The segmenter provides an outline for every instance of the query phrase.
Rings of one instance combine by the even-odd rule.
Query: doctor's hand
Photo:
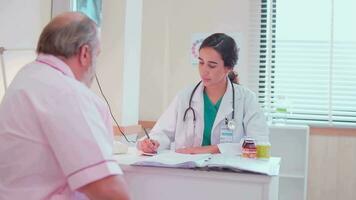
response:
[[[147,138],[143,140],[138,142],[138,149],[146,153],[156,153],[159,146],[160,146],[159,142],[155,140],[149,139],[148,140]]]

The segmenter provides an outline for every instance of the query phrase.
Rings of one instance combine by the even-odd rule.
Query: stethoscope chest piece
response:
[[[227,127],[229,128],[227,129],[234,130],[235,130],[236,126],[236,125],[235,121],[231,120],[229,121],[228,122]]]
[[[232,115],[231,120],[228,121],[226,116],[225,121],[225,123],[228,129],[232,131],[236,129],[236,123],[234,119],[235,119],[235,91],[234,86],[232,81],[230,80],[232,92]],[[190,96],[188,108],[185,111],[183,117],[183,122],[186,120],[187,114],[190,109],[193,115],[193,121],[195,124],[196,117],[195,112],[191,104],[192,104],[192,99],[194,94],[198,87],[201,83],[203,81],[200,81],[194,88]]]

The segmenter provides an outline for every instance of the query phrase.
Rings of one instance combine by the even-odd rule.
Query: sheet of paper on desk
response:
[[[244,158],[240,156],[228,156],[219,154],[215,154],[217,155],[212,156],[207,165],[210,168],[218,167],[223,168],[225,168],[236,171],[247,171],[251,172],[264,174],[272,176],[280,174],[279,173],[279,171],[281,158],[277,157],[270,157],[272,158],[266,160],[258,159]]]
[[[133,165],[148,166],[168,167],[177,168],[189,168],[202,167],[206,161],[210,158],[210,154],[185,154],[177,153],[173,151],[166,151],[168,152],[163,152],[156,155],[140,161],[134,163]]]
[[[167,151],[158,154],[133,163],[133,165],[144,166],[171,167],[169,168],[208,168],[213,170],[216,169],[227,169],[238,172],[242,171],[246,171],[256,173],[264,174],[272,176],[279,174],[280,163],[281,159],[277,157],[272,157],[267,160],[244,158],[240,156],[233,155],[215,154],[182,154],[171,151]]]

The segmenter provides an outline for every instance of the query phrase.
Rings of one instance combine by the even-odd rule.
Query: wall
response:
[[[108,1],[103,1],[103,16],[101,32],[102,46],[102,52],[98,59],[97,67],[97,75],[101,84],[103,91],[111,106],[114,116],[121,125],[125,119],[131,119],[131,121],[123,125],[136,124],[138,120],[138,104],[139,72],[139,58],[135,70],[130,64],[138,60],[133,56],[126,56],[126,71],[124,67],[125,56],[132,52],[132,42],[128,41],[126,46],[127,50],[125,54],[125,39],[132,39],[132,33],[130,32],[125,34],[126,0],[112,0]],[[36,57],[35,50],[38,38],[44,26],[48,23],[51,18],[51,14],[55,16],[60,13],[71,10],[71,1],[57,0],[53,0],[53,7],[50,0],[36,0],[32,1],[24,0],[0,0],[0,24],[2,28],[0,34],[0,46],[10,50],[4,52],[4,57],[6,68],[7,83],[10,83],[12,79],[23,65],[31,61]],[[0,70],[0,99],[4,95],[4,89],[2,75]],[[141,21],[137,22],[138,31],[133,33],[140,36]],[[95,82],[92,89],[100,96],[101,95]],[[125,82],[124,81],[124,72],[129,72]],[[126,27],[133,27],[131,20]],[[139,39],[136,46],[139,47],[141,43]],[[126,105],[122,104],[126,97]],[[134,6],[131,12],[135,12]],[[124,83],[127,85],[124,91]],[[141,0],[136,0],[136,2],[141,2]],[[136,113],[131,111],[136,109]],[[136,85],[136,88],[131,87]]]
[[[125,0],[112,0],[108,1],[103,1],[102,21],[101,30],[101,52],[97,62],[97,75],[103,91],[109,102],[114,115],[120,124],[122,118],[121,114],[122,100],[121,94],[123,93],[123,75],[124,53],[124,38],[125,16]],[[101,97],[101,95],[95,82],[93,84],[92,89]]]
[[[174,1],[170,0],[151,0],[144,1],[143,12],[142,38],[140,98],[140,118],[146,120],[155,120],[166,107],[178,90],[189,84],[195,83],[199,79],[197,69],[190,64],[190,58],[188,53],[191,33],[204,32],[225,31],[230,32],[241,31],[244,36],[248,36],[250,4],[248,0],[231,0],[211,1],[196,0],[192,2],[187,0]],[[332,200],[336,199],[351,200],[356,199],[356,155],[356,130],[335,130],[327,131],[320,129],[312,128],[310,139],[308,194],[308,200]],[[98,75],[104,91],[110,102],[116,117],[120,120],[120,109],[122,105],[122,95],[124,41],[125,0],[103,1],[102,52],[98,61]],[[27,48],[34,49],[41,30],[50,18],[50,1],[44,0],[0,0],[0,7],[0,45],[9,48]],[[13,63],[23,58],[20,52],[11,52],[4,57],[8,68],[12,75],[25,63],[31,60],[34,56],[25,56],[24,61]],[[249,69],[245,69],[248,64],[245,53],[238,65],[242,83],[248,82]],[[248,51],[247,37],[246,42],[244,46]]]
[[[258,13],[258,8],[251,8],[255,1],[235,0],[208,1],[198,0],[193,1],[185,0],[176,1],[170,0],[150,0],[144,1],[143,14],[141,66],[140,91],[140,120],[156,120],[165,109],[176,93],[179,90],[190,84],[194,84],[199,78],[197,69],[190,64],[190,58],[188,53],[191,34],[197,32],[229,31],[241,31],[245,37],[251,25],[258,28],[258,24],[249,24],[252,15]],[[339,130],[332,130],[333,134],[322,134],[315,129],[311,129],[309,157],[308,190],[307,194],[308,200],[332,200],[337,199],[352,200],[356,199],[356,155],[356,130],[350,130],[354,133],[345,135]],[[249,82],[251,74],[257,75],[256,70],[246,67],[250,64],[245,54],[238,66],[242,84]],[[249,42],[253,41],[253,38],[244,37],[245,41],[246,53],[250,46]],[[248,13],[250,11],[255,13]]]
[[[151,0],[149,1],[144,1],[143,7],[142,48],[141,59],[142,63],[141,67],[140,104],[140,120],[157,120],[160,115],[165,109],[178,91],[189,85],[194,84],[199,80],[199,76],[197,66],[193,66],[190,62],[190,55],[189,53],[192,33],[221,32],[242,32],[243,40],[238,68],[242,84],[247,83],[247,62],[249,21],[250,14],[249,12],[250,0],[196,0],[192,1],[188,0],[182,0],[178,1],[170,0]]]
[[[128,125],[137,124],[139,119],[139,87],[140,85],[141,49],[142,7],[142,0],[130,0],[126,1],[125,18],[125,41],[124,52],[123,79],[122,85],[123,85],[122,99],[121,116],[121,125]]]
[[[310,144],[309,151],[308,200],[333,200],[337,199],[348,200],[352,200],[356,199],[356,153],[356,129],[333,129],[311,128]]]
[[[0,38],[0,46],[11,49],[17,49],[30,48],[35,49],[39,35],[42,29],[48,22],[50,18],[51,5],[50,1],[38,0],[29,1],[27,0],[0,0],[0,23],[1,27]]]
[[[109,0],[102,2],[101,40],[101,52],[97,61],[97,77],[104,94],[110,105],[112,112],[119,124],[122,124],[122,120],[125,118],[123,110],[123,97],[128,96],[124,94],[124,79],[125,39],[125,30],[126,0]],[[53,0],[53,16],[63,12],[72,10],[71,1],[57,0]],[[98,86],[95,81],[92,85],[92,90],[97,93],[98,96],[103,98]]]
[[[46,0],[35,0],[31,1],[25,0],[0,0],[0,25],[1,29],[0,34],[0,47],[4,47],[6,50],[3,55],[5,66],[7,86],[9,84],[20,68],[21,68],[26,64],[32,61],[36,57],[35,50],[39,36],[44,26],[49,22],[51,13],[51,2]],[[0,100],[2,99],[4,92],[4,88],[2,74],[0,71]]]
[[[69,1],[67,0],[51,0],[52,2],[52,15],[50,16],[54,17],[64,12],[71,11],[73,7],[72,2],[74,1],[70,0]]]
[[[141,33],[141,11],[139,8],[142,4],[141,0],[112,0],[110,1],[103,1],[101,32],[102,50],[98,60],[97,74],[103,91],[109,102],[112,112],[119,124],[124,126],[138,124],[138,102],[140,77],[139,79],[140,61]],[[97,84],[93,84],[92,89],[101,97]]]

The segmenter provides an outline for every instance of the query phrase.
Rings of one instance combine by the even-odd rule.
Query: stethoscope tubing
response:
[[[190,96],[188,108],[185,111],[183,117],[183,122],[185,122],[188,111],[191,110],[193,114],[193,119],[194,123],[196,120],[196,116],[195,111],[191,105],[192,101],[192,99],[197,89],[201,83],[203,81],[199,81],[192,91],[191,95]],[[232,117],[231,121],[234,121],[235,117],[235,91],[234,86],[232,81],[230,80],[231,85],[232,89]]]

